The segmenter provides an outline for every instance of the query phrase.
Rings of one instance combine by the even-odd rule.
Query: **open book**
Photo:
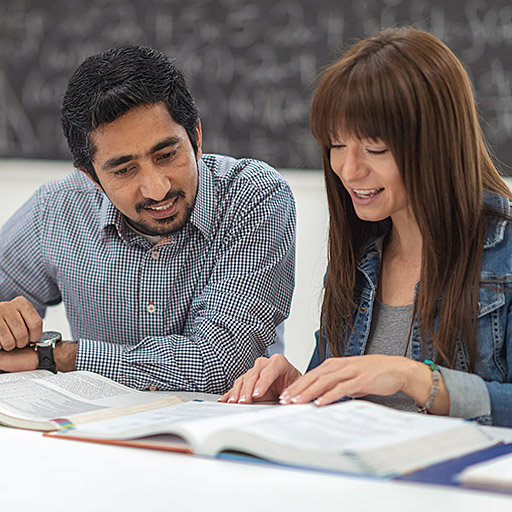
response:
[[[55,374],[42,370],[38,370],[31,372],[7,373],[0,375],[0,424],[21,428],[44,431],[49,431],[155,408],[183,402],[178,397],[167,394],[159,394],[137,391],[117,383],[105,377],[90,372],[82,371]]]
[[[383,406],[359,400],[353,400],[319,408],[312,404],[283,406],[269,405],[244,405],[209,402],[190,402],[82,425],[46,435],[65,438],[189,452],[201,455],[214,456],[228,452],[247,455],[286,465],[382,476],[398,475],[496,444],[487,434],[476,425],[459,419],[438,417],[394,410]]]

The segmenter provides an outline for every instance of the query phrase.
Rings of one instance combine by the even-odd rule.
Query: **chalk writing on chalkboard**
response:
[[[129,3],[113,0],[3,0],[0,4],[0,157],[70,158],[62,135],[58,115],[59,105],[68,77],[86,56],[126,42],[154,46],[173,56],[186,75],[202,114],[205,150],[209,151],[261,158],[280,168],[316,168],[320,166],[318,150],[309,132],[308,115],[314,80],[318,71],[335,58],[343,47],[384,27],[408,24],[432,32],[445,42],[460,56],[472,78],[487,137],[499,160],[512,166],[512,7],[509,0],[470,0],[451,2],[440,0],[351,0],[340,2],[329,0],[197,0],[189,2],[178,0],[133,0]]]

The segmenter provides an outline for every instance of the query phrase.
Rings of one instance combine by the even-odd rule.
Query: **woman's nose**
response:
[[[333,169],[345,183],[355,182],[364,177],[367,172],[367,168],[362,150],[359,144],[355,143],[349,143],[344,149],[337,159],[335,155]]]

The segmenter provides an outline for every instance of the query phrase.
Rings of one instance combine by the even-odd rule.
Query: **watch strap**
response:
[[[38,369],[48,370],[54,373],[57,373],[56,369],[56,365],[54,357],[54,344],[47,346],[36,346],[36,350],[38,355],[39,364],[38,365]]]

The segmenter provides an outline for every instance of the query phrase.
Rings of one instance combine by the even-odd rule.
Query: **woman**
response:
[[[312,132],[321,145],[330,216],[328,261],[319,342],[308,372],[303,376],[282,356],[256,360],[255,367],[238,379],[221,401],[246,402],[279,398],[282,404],[314,401],[320,406],[348,397],[363,397],[398,408],[475,419],[483,423],[512,426],[512,326],[508,327],[512,295],[512,244],[510,191],[491,161],[480,129],[470,82],[460,62],[446,46],[431,34],[412,29],[385,30],[355,45],[323,74],[314,96],[311,115]]]

